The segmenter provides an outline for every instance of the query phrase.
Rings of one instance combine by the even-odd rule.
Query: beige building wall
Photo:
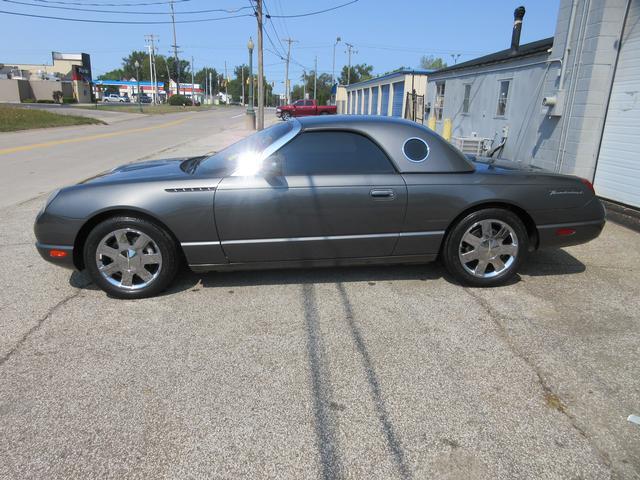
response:
[[[347,114],[347,94],[346,87],[342,85],[338,85],[336,91],[336,96],[335,100],[338,114]]]
[[[23,85],[22,90],[28,90],[28,82],[23,80],[12,80],[0,79],[0,101],[4,102],[13,103],[20,103],[22,98],[21,97],[21,85]],[[25,95],[28,91],[24,91]]]

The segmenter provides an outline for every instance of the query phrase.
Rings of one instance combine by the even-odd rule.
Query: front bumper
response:
[[[73,246],[44,244],[37,242],[36,244],[36,248],[43,259],[58,266],[70,269],[76,269],[74,262],[74,257]],[[62,256],[57,252],[62,252],[67,255]]]

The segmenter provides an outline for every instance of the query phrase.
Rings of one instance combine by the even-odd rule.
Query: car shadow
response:
[[[289,285],[334,283],[338,281],[343,283],[362,282],[376,282],[402,280],[415,280],[424,281],[442,279],[454,285],[460,285],[446,270],[439,261],[430,263],[410,265],[364,266],[257,270],[199,273],[193,272],[187,268],[182,269],[173,283],[161,296],[171,295],[192,289],[200,284],[203,288],[223,288],[266,285]],[[586,271],[586,265],[564,250],[544,250],[531,253],[519,272],[507,285],[517,284],[521,279],[520,275],[531,276],[554,276],[576,274]],[[70,285],[76,288],[91,290],[98,290],[97,286],[91,282],[86,271],[80,272],[74,271],[69,278]]]

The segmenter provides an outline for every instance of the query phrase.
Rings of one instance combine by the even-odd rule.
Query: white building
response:
[[[346,104],[342,105],[338,103],[340,113],[391,116],[406,118],[421,122],[424,120],[424,97],[427,86],[427,75],[432,71],[428,70],[420,70],[402,69],[364,81],[344,86],[346,90]]]
[[[635,207],[640,207],[640,106],[640,0],[561,0],[554,37],[511,48],[473,60],[442,69],[429,75],[427,108],[437,121],[437,130],[441,132],[445,119],[452,119],[454,140],[484,138],[495,147],[505,142],[494,154],[513,161],[536,165],[552,171],[578,175],[593,181],[597,194],[604,198]]]

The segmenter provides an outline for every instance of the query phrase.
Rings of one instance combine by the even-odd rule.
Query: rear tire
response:
[[[477,287],[490,287],[502,285],[513,278],[528,252],[529,240],[528,233],[521,219],[511,211],[497,208],[489,208],[470,213],[455,224],[450,231],[445,240],[441,256],[447,270],[462,284]]]
[[[97,225],[88,235],[83,252],[85,265],[94,283],[112,297],[123,299],[136,299],[154,296],[166,289],[174,278],[179,268],[180,260],[175,241],[164,229],[145,219],[129,216],[118,216],[106,220]]]

